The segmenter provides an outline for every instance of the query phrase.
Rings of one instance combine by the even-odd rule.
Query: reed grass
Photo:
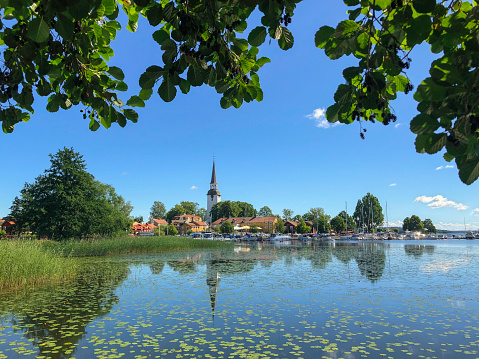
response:
[[[230,243],[220,241],[204,240],[173,236],[149,237],[135,237],[126,235],[120,237],[90,240],[58,242],[45,241],[42,246],[48,251],[52,251],[56,253],[60,253],[64,256],[73,257],[90,257],[114,255],[124,254],[157,253],[181,250],[203,248],[214,248],[231,246]]]
[[[24,241],[0,241],[0,291],[8,289],[15,289],[25,287],[31,287],[47,283],[64,280],[71,278],[75,275],[77,268],[76,263],[71,259],[67,258],[63,258],[63,254],[53,251],[45,251],[40,242]]]

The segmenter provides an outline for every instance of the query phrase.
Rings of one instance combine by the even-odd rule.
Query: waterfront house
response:
[[[14,234],[13,233],[13,231],[15,223],[12,221],[8,221],[4,220],[2,224],[1,222],[1,230],[5,231],[7,234],[8,235]]]
[[[186,235],[189,231],[196,232],[201,232],[206,231],[207,227],[207,223],[200,221],[195,221],[191,222],[187,222],[183,223],[179,226],[179,234],[184,235]]]
[[[182,225],[182,224],[186,223],[197,222],[202,222],[202,218],[199,216],[192,214],[181,214],[183,215],[175,216],[171,222],[177,229],[180,233],[180,229]]]

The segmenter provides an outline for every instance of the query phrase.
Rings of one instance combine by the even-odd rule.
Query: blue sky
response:
[[[140,118],[137,124],[129,123],[124,129],[118,126],[91,132],[78,107],[49,114],[45,109],[45,99],[37,98],[34,106],[36,111],[29,123],[17,125],[13,134],[1,135],[0,146],[3,162],[0,180],[0,218],[8,214],[12,202],[26,182],[31,182],[50,165],[48,154],[53,153],[64,147],[72,147],[83,155],[89,171],[100,181],[110,184],[134,206],[133,215],[142,215],[147,218],[153,201],[162,201],[168,209],[183,200],[196,202],[206,208],[206,193],[209,188],[213,154],[216,158],[218,186],[224,200],[239,200],[251,203],[258,209],[266,204],[278,215],[285,208],[293,209],[294,214],[303,214],[313,207],[321,207],[333,217],[347,206],[351,214],[358,200],[369,192],[379,198],[384,210],[387,202],[389,223],[400,224],[405,217],[415,214],[424,219],[429,217],[438,228],[464,230],[464,221],[469,229],[479,229],[479,207],[478,182],[466,187],[459,179],[455,165],[444,161],[441,154],[431,155],[415,153],[414,136],[409,129],[409,121],[416,115],[416,104],[411,95],[400,95],[393,105],[399,120],[393,125],[367,124],[366,140],[359,139],[359,124],[330,126],[320,113],[332,103],[335,90],[342,81],[342,69],[355,63],[352,57],[331,61],[314,44],[314,35],[321,25],[334,26],[345,17],[347,8],[339,2],[318,2],[314,0],[304,0],[298,7],[290,28],[295,36],[295,44],[290,51],[281,51],[275,41],[260,48],[260,55],[270,57],[273,62],[264,66],[259,73],[265,99],[260,103],[245,104],[239,109],[222,110],[219,104],[220,96],[210,87],[193,88],[188,95],[179,94],[173,102],[165,104],[155,92],[144,108],[138,110]],[[160,64],[161,50],[151,38],[149,25],[143,22],[138,33],[121,32],[113,44],[115,55],[110,63],[123,69],[130,88],[125,99],[139,91],[137,78],[149,65]],[[431,58],[425,46],[413,52],[409,76],[416,87],[427,74]],[[255,16],[256,24],[251,21],[246,34],[259,23]]]

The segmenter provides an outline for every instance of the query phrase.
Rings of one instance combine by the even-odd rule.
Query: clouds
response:
[[[479,222],[456,223],[440,222],[438,223],[434,223],[436,228],[439,230],[458,231],[464,231],[466,227],[467,228],[470,229],[479,227]]]
[[[471,213],[471,215],[478,216],[479,216],[479,208],[475,208]]]
[[[190,190],[195,190],[199,188],[197,187],[193,185],[193,186],[190,187]]]
[[[328,122],[325,116],[326,110],[323,108],[317,108],[310,114],[306,115],[307,118],[312,119],[315,121],[315,126],[319,128],[323,128],[326,129],[331,127],[335,127],[341,124],[338,122],[332,124]]]
[[[388,186],[391,187],[397,186],[397,184],[396,183],[392,183]]]
[[[442,165],[438,167],[437,166],[436,171],[444,169],[448,169],[453,168],[455,167],[453,165],[449,165],[443,166]]]
[[[450,207],[454,208],[458,210],[465,210],[469,207],[461,203],[457,203],[446,198],[440,195],[437,195],[433,197],[422,196],[418,197],[413,202],[427,203],[427,206],[433,208],[433,209]]]

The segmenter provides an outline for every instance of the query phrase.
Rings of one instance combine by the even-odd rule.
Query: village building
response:
[[[3,221],[1,224],[1,225],[0,229],[6,232],[7,235],[9,235],[13,234],[14,227],[15,223],[13,221],[9,221],[3,220]]]
[[[178,229],[179,234],[182,235],[187,235],[188,233],[195,232],[202,232],[206,231],[207,227],[207,223],[200,221],[194,221],[190,222],[186,222],[180,225]]]

